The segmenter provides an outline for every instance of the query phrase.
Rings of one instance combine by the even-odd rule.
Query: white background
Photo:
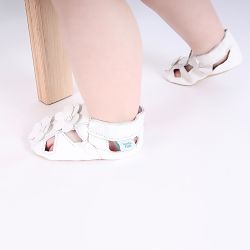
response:
[[[19,249],[32,250],[41,249],[62,250],[66,249],[103,250],[185,250],[250,249],[250,80],[249,76],[250,40],[250,2],[246,0],[233,1],[223,0],[213,1],[225,25],[229,27],[242,48],[244,63],[238,68],[225,74],[208,79],[193,87],[183,87],[168,83],[161,77],[162,71],[176,56],[188,54],[189,50],[186,44],[155,13],[138,1],[130,1],[139,24],[143,40],[144,58],[142,102],[146,108],[144,148],[139,154],[130,159],[118,161],[68,162],[52,162],[39,158],[30,151],[27,136],[34,123],[47,114],[57,111],[67,103],[74,101],[82,101],[76,87],[73,96],[48,107],[37,100],[31,52],[23,0],[0,0],[0,194],[0,250]]]

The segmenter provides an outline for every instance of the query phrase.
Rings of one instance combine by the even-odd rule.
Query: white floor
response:
[[[30,151],[27,140],[27,135],[35,122],[48,113],[52,113],[73,100],[82,101],[75,87],[74,96],[48,107],[37,100],[31,53],[23,1],[13,0],[0,0],[0,128],[1,132],[0,149],[0,250],[19,249],[31,250],[40,249],[62,250],[66,249],[103,250],[161,250],[250,249],[250,79],[245,77],[249,72],[250,64],[247,60],[250,56],[250,34],[248,25],[250,21],[250,2],[246,0],[231,1],[223,0],[214,1],[223,21],[230,29],[241,45],[245,60],[241,67],[222,75],[208,79],[193,87],[182,87],[165,82],[161,76],[162,70],[175,56],[188,54],[188,47],[160,18],[140,2],[129,0],[141,28],[145,57],[142,99],[146,112],[144,148],[139,154],[130,159],[121,161],[69,162],[51,162],[37,157]]]

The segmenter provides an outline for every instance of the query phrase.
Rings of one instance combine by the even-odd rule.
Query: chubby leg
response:
[[[107,0],[103,1],[95,0],[51,0],[58,14],[59,21],[65,47],[69,54],[72,69],[81,94],[86,104],[89,114],[94,118],[105,121],[114,122],[120,122],[132,120],[137,114],[140,102],[141,84],[142,50],[141,39],[135,19],[128,5],[125,0]],[[53,146],[53,139],[50,139],[46,145]],[[74,134],[74,132],[69,133]]]

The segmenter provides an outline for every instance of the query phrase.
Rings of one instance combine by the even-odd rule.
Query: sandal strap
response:
[[[145,108],[140,105],[138,112],[135,118],[131,121],[115,123],[116,122],[108,122],[95,119],[91,118],[89,124],[88,131],[90,135],[103,139],[116,141],[117,140],[122,140],[131,139],[131,138],[136,136],[139,134],[143,127],[144,119],[144,113],[145,113],[144,109]]]
[[[209,65],[212,65],[222,59],[222,57],[226,55],[234,43],[234,40],[230,31],[226,29],[225,28],[225,33],[223,38],[220,43],[210,50],[208,53],[200,55],[196,55],[195,57],[201,67]]]

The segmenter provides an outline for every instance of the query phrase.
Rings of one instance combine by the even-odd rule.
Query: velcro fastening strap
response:
[[[234,39],[232,35],[229,30],[225,30],[225,35],[221,42],[216,46],[209,52],[203,55],[200,55],[196,56],[197,60],[199,61],[200,65],[208,65],[213,64],[217,62],[223,58],[225,56],[226,56],[234,42]]]
[[[141,105],[137,114],[134,120],[126,122],[114,123],[116,122],[108,122],[95,119],[91,118],[89,124],[89,134],[103,139],[115,141],[129,139],[138,135],[143,128],[144,124],[144,119],[145,113],[144,109]]]

